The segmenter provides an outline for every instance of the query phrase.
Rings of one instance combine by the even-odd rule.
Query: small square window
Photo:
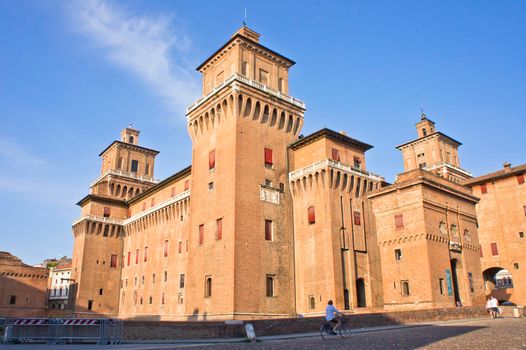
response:
[[[265,179],[265,186],[272,187],[272,181],[268,179]]]
[[[513,263],[514,269],[518,270],[519,268],[519,264],[518,263],[514,263],[514,265]]]
[[[524,238],[524,232],[519,232],[519,236],[520,238]]]
[[[214,182],[209,182],[208,185],[208,190],[211,191],[214,189]]]
[[[10,295],[10,299],[9,304],[11,305],[15,305],[16,303],[16,295]]]

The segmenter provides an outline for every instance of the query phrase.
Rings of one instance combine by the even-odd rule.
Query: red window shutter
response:
[[[487,192],[487,188],[486,184],[482,184],[481,186],[480,184],[481,192],[482,194],[486,194]]]
[[[517,181],[519,185],[521,185],[525,183],[525,179],[524,174],[519,174],[521,175],[517,175]]]
[[[174,197],[176,194],[176,189],[174,186],[171,190],[171,197]]]
[[[217,222],[217,240],[221,240],[222,238],[222,218],[218,219],[217,218],[216,224]]]
[[[399,214],[395,215],[395,226],[396,228],[400,228],[404,227],[403,216],[403,214]]]
[[[182,252],[182,243],[180,240],[178,243],[178,253],[181,254]]]
[[[148,247],[144,247],[144,262],[147,262],[148,254]]]
[[[111,208],[109,207],[104,207],[103,212],[103,216],[105,217],[109,217],[111,212]]]
[[[271,241],[272,239],[272,220],[265,220],[265,240]]]
[[[143,211],[146,210],[146,202],[143,202],[143,206],[142,209]]]
[[[117,266],[117,255],[115,254],[111,254],[110,259],[110,267],[112,268],[116,268]]]
[[[311,224],[315,223],[315,208],[314,206],[310,206],[308,209],[308,220],[309,224]]]
[[[131,252],[128,252],[127,259],[127,265],[130,266],[131,254]]]
[[[151,206],[152,208],[155,204],[155,198],[152,198],[151,201]]]
[[[357,225],[361,225],[361,213],[357,211],[354,211],[354,224]]]
[[[266,148],[265,147],[264,152],[265,164],[267,165],[271,165],[273,164],[273,160],[272,149]]]
[[[200,225],[199,226],[199,243],[201,246],[204,242],[204,225],[202,224]]]
[[[136,253],[135,262],[137,265],[139,262],[139,249],[136,249]]]
[[[478,252],[481,254],[479,254],[481,258],[483,257],[483,253],[482,246],[479,247],[480,251]]]
[[[338,149],[332,148],[332,159],[336,161],[340,161],[340,154]]]
[[[128,218],[132,216],[132,212],[131,209],[128,209]]]
[[[209,169],[214,169],[215,167],[215,150],[213,150],[209,152]]]
[[[186,180],[184,183],[184,189],[186,192],[189,188],[189,180]]]
[[[164,257],[168,257],[168,240],[165,240],[164,242],[163,251],[163,255]]]
[[[490,244],[491,248],[491,252],[492,256],[497,256],[498,254],[498,250],[497,243],[492,243]]]

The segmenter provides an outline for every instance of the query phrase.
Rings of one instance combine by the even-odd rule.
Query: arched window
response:
[[[427,136],[427,130],[424,128],[422,128],[422,130],[423,136]]]
[[[134,141],[134,137],[133,136],[129,136],[129,143],[132,143],[133,145]]]
[[[212,293],[212,278],[209,276],[207,276],[205,280],[205,298],[207,298],[211,297]]]
[[[315,308],[315,297],[311,295],[310,297],[309,295],[309,308],[312,310],[316,309]]]

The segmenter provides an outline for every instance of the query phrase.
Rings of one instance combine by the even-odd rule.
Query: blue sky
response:
[[[460,158],[463,167],[477,175],[498,170],[506,160],[515,165],[525,163],[526,129],[526,2],[520,1],[153,1],[0,1],[0,250],[8,250],[29,263],[36,263],[44,258],[72,254],[71,222],[81,214],[75,203],[88,193],[90,182],[99,176],[100,169],[99,152],[118,137],[120,130],[131,122],[141,131],[141,144],[161,151],[156,164],[156,177],[163,179],[191,163],[191,143],[186,131],[184,111],[199,95],[200,76],[194,68],[225,42],[240,27],[246,5],[249,27],[262,34],[260,43],[298,62],[290,71],[290,93],[308,104],[303,135],[324,127],[346,131],[351,136],[375,146],[367,155],[368,169],[391,180],[402,170],[402,159],[395,146],[416,137],[414,125],[418,120],[420,105],[441,131],[462,142]]]

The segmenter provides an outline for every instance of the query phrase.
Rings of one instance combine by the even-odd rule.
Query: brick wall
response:
[[[139,340],[198,339],[247,337],[243,324],[228,325],[223,322],[216,321],[184,322],[161,321],[157,322],[139,321],[124,321],[124,339],[129,340]],[[487,317],[485,307],[464,307],[460,308],[439,309],[395,312],[360,314],[349,315],[351,327],[356,328],[415,323],[468,318]],[[305,333],[318,331],[323,317],[314,317],[312,318],[298,318],[249,321],[254,327],[257,336],[297,333]]]

